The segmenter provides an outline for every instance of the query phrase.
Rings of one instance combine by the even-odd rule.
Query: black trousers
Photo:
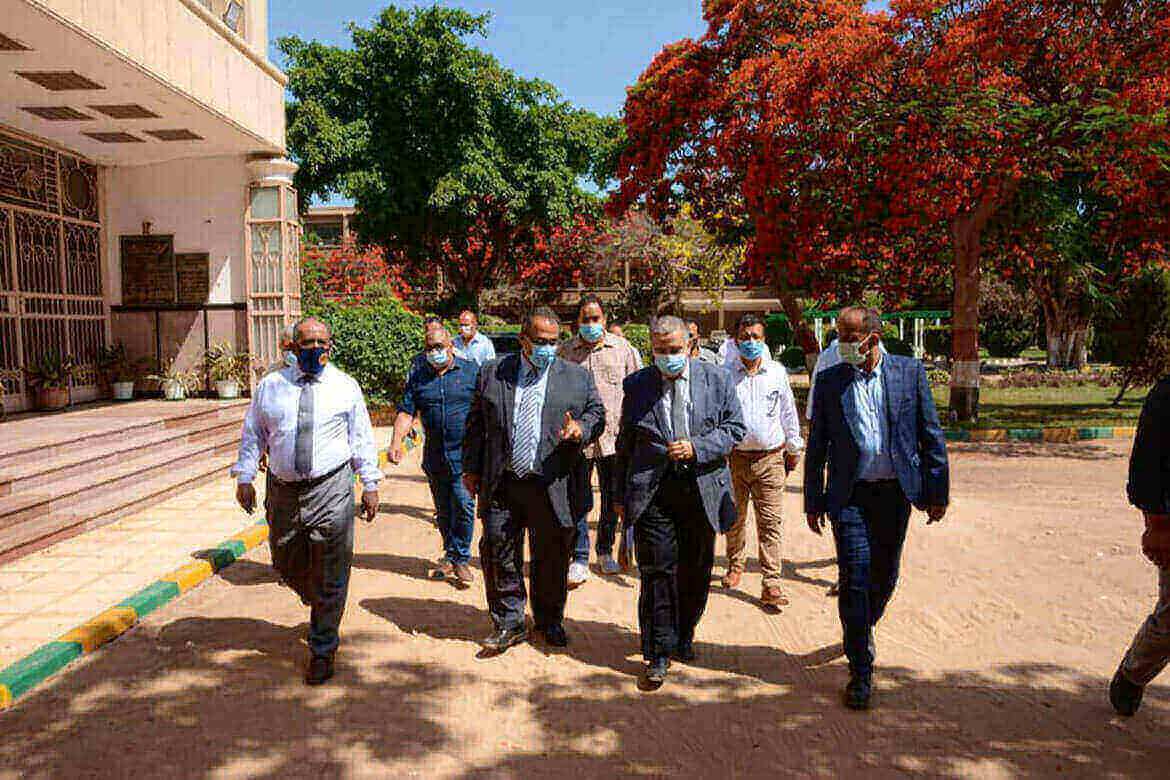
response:
[[[563,620],[567,591],[567,574],[576,531],[574,526],[565,527],[559,523],[552,507],[547,488],[538,478],[520,479],[506,477],[492,498],[485,517],[480,552],[489,609],[496,628],[513,628],[525,625],[526,594],[523,577],[524,537],[527,530],[530,543],[530,582],[532,610],[537,628],[559,625]]]
[[[647,661],[669,656],[682,644],[693,640],[695,628],[705,609],[709,591],[714,558],[715,533],[707,518],[695,478],[667,472],[647,510],[635,522],[636,551],[641,577],[639,608],[642,654]]]

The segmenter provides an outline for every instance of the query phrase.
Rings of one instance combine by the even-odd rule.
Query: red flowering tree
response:
[[[302,276],[311,288],[305,294],[318,296],[324,301],[344,303],[354,303],[359,301],[373,288],[391,292],[402,300],[409,295],[411,288],[403,278],[400,262],[398,258],[388,258],[385,248],[374,246],[361,246],[351,239],[339,247],[320,248],[308,247],[304,250],[302,261],[306,269]]]
[[[890,13],[867,11],[860,0],[792,0],[763,4],[742,0],[711,0],[704,8],[709,27],[705,37],[666,48],[631,91],[625,110],[629,142],[620,172],[624,202],[643,198],[654,208],[668,208],[681,197],[699,203],[697,213],[739,196],[745,209],[756,269],[796,289],[846,291],[865,284],[897,294],[937,284],[940,271],[953,276],[953,356],[952,413],[965,420],[977,414],[979,285],[987,230],[1024,188],[1076,172],[1091,190],[1116,200],[1124,217],[1111,226],[1115,236],[1165,237],[1170,207],[1167,166],[1168,46],[1170,4],[1146,0],[893,0]]]

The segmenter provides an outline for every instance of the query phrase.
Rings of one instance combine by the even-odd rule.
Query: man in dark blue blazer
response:
[[[658,317],[651,330],[655,365],[631,374],[623,383],[623,402],[615,455],[614,504],[625,525],[633,525],[641,583],[639,610],[642,652],[647,663],[646,680],[654,688],[665,682],[672,655],[683,661],[694,660],[693,635],[706,604],[714,558],[714,536],[732,527],[737,519],[726,457],[746,433],[741,408],[730,375],[720,368],[689,358],[689,334],[685,323],[675,316]]]
[[[928,524],[943,518],[949,499],[949,471],[944,437],[924,368],[917,360],[882,353],[880,345],[882,325],[877,311],[855,307],[843,310],[838,317],[839,350],[843,363],[819,373],[814,391],[811,427],[807,445],[804,483],[805,509],[810,528],[820,535],[826,513],[831,521],[837,549],[839,576],[839,611],[851,676],[844,695],[846,706],[865,710],[870,704],[874,655],[872,632],[893,593],[912,505],[928,513]]]
[[[567,575],[578,519],[589,511],[592,496],[582,449],[598,439],[605,427],[605,410],[590,372],[578,365],[555,358],[561,323],[553,310],[541,306],[527,316],[521,336],[522,351],[483,364],[466,424],[462,461],[464,485],[472,495],[479,495],[478,511],[483,523],[480,551],[486,594],[495,631],[482,642],[489,652],[501,652],[527,638],[526,595],[522,577],[524,534],[529,537],[531,600],[535,625],[550,646],[563,647],[569,642],[562,626],[567,590]]]

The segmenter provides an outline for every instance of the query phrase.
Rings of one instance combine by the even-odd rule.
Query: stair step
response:
[[[164,501],[178,494],[219,479],[226,479],[235,457],[213,457],[204,459],[185,471],[181,480],[165,476],[139,482],[110,496],[80,503],[70,510],[42,515],[7,529],[0,529],[0,564],[16,559],[87,531],[100,527]]]
[[[238,436],[240,425],[238,421],[214,421],[214,427],[190,431],[176,428],[148,428],[141,432],[125,436],[104,446],[77,446],[68,454],[55,458],[25,464],[7,472],[0,472],[0,489],[7,483],[7,493],[36,492],[38,488],[55,482],[84,477],[92,471],[126,462],[130,459],[142,457],[146,451],[158,453],[158,448],[169,447],[176,443],[193,444],[228,436]]]
[[[140,412],[131,407],[112,407],[51,416],[40,422],[36,419],[4,423],[0,428],[0,472],[10,472],[48,460],[64,457],[80,448],[97,449],[112,446],[126,437],[144,435],[153,430],[192,430],[206,428],[231,421],[243,421],[249,401],[244,400],[237,402],[198,402],[189,408],[160,406],[146,407]],[[49,428],[50,432],[40,435],[38,421],[41,428]]]
[[[228,457],[236,452],[238,437],[234,431],[211,440],[176,446],[168,445],[110,465],[88,471],[83,476],[42,485],[35,493],[16,493],[0,500],[13,506],[8,512],[0,511],[0,530],[42,515],[58,513],[76,513],[79,504],[90,504],[106,496],[131,488],[137,482],[162,477],[181,482],[188,469],[204,458]]]

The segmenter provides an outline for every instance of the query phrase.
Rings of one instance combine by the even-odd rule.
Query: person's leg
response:
[[[588,520],[587,515],[582,515],[577,520],[573,535],[572,556],[573,561],[581,564],[588,565],[590,552],[590,546]]]
[[[311,606],[316,598],[309,575],[310,557],[308,535],[299,522],[299,507],[295,491],[290,488],[279,485],[269,475],[265,492],[265,509],[269,532],[268,539],[273,566],[284,585],[294,591],[306,606]]]
[[[523,551],[524,529],[520,521],[511,510],[511,504],[500,493],[509,488],[505,485],[498,489],[483,519],[483,531],[480,543],[480,554],[487,602],[494,626],[498,629],[512,629],[524,626],[527,596],[523,580]]]
[[[452,478],[446,475],[428,474],[427,476],[435,510],[435,522],[440,534],[445,555],[449,562],[451,550],[450,531],[452,519],[451,507],[452,499]]]
[[[876,492],[873,499],[866,508],[867,527],[869,531],[870,559],[870,584],[869,617],[871,627],[878,624],[894,592],[899,572],[900,559],[907,531],[911,507],[898,485],[889,485]]]
[[[673,509],[678,543],[678,567],[677,574],[679,607],[679,646],[691,644],[698,623],[705,609],[709,594],[714,557],[715,532],[707,518],[698,489],[695,485],[682,490],[674,501]]]
[[[870,555],[868,534],[862,508],[859,504],[857,493],[865,489],[859,486],[852,501],[831,521],[837,550],[840,585],[838,600],[839,615],[843,630],[843,643],[851,674],[864,677],[871,675],[873,661],[868,642],[871,623],[869,617],[870,577]]]
[[[664,488],[660,488],[658,494],[635,524],[635,539],[637,560],[641,578],[638,609],[643,657],[649,662],[670,656],[678,647],[679,597],[677,584],[678,542],[674,521],[664,513],[660,497]]]
[[[613,508],[613,484],[615,455],[596,459],[600,496],[599,520],[596,535],[595,549],[599,558],[603,556],[612,556],[617,532],[618,518]]]
[[[1143,687],[1155,678],[1167,665],[1170,660],[1170,569],[1159,569],[1159,598],[1153,611],[1147,618],[1135,636],[1122,662],[1120,671],[1130,683]]]
[[[546,629],[552,626],[560,625],[563,621],[567,590],[568,569],[572,555],[575,529],[562,526],[558,521],[545,488],[534,483],[526,492],[524,519],[530,535],[530,596],[534,621],[538,628]]]
[[[309,492],[302,503],[302,511],[310,523],[309,536],[313,562],[313,574],[317,589],[317,598],[312,606],[309,645],[314,655],[328,657],[334,653],[339,643],[339,627],[345,608],[353,556],[354,512],[352,471],[343,468],[336,476]]]
[[[474,532],[475,518],[475,502],[463,483],[461,474],[457,474],[452,477],[451,487],[450,518],[446,549],[452,564],[467,564],[470,559],[470,548]]]
[[[725,587],[735,587],[738,583],[738,576],[732,573],[742,574],[746,567],[747,553],[747,527],[746,523],[751,493],[750,487],[751,477],[751,462],[744,456],[733,452],[729,459],[729,463],[735,500],[737,517],[736,524],[725,533],[728,563],[728,573],[723,582]]]
[[[763,579],[762,586],[765,591],[781,588],[782,566],[782,510],[786,478],[782,452],[776,452],[753,463],[750,491],[754,508],[759,546],[759,556]]]

